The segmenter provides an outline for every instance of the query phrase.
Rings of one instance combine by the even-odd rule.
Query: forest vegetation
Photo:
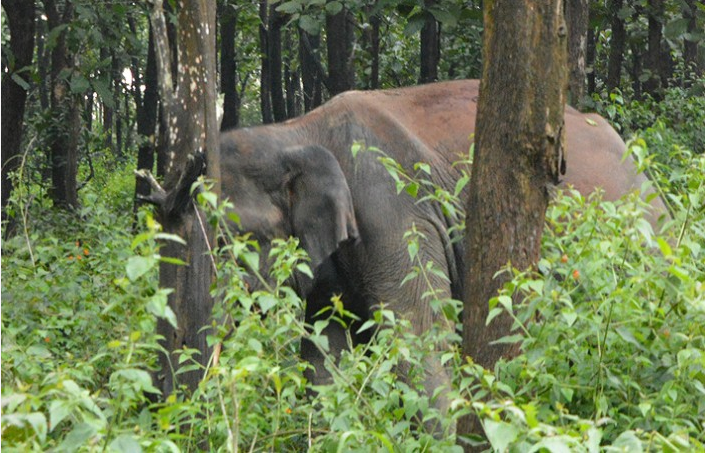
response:
[[[160,71],[180,55],[175,46],[181,1],[164,1],[169,48],[159,48],[150,16],[157,1],[2,0],[2,448],[8,451],[457,451],[483,443],[480,437],[455,435],[455,422],[471,412],[482,421],[488,448],[495,451],[705,451],[705,3],[699,0],[567,0],[569,103],[605,116],[628,144],[628,149],[672,214],[658,229],[643,218],[647,205],[634,193],[616,202],[602,201],[600,192],[586,198],[571,190],[558,193],[547,209],[540,259],[534,271],[507,268],[508,283],[490,302],[489,322],[501,315],[513,319],[512,331],[499,342],[518,343],[521,353],[487,370],[462,354],[460,333],[411,335],[409,322],[383,307],[363,326],[375,339],[342,355],[330,384],[310,388],[298,353],[302,336],[326,348],[323,325],[304,326],[303,301],[286,283],[295,270],[311,272],[295,238],[274,242],[270,286],[251,292],[242,277],[257,265],[259,247],[251,237],[235,235],[225,227],[232,215],[211,181],[203,180],[196,200],[215,234],[212,329],[205,340],[218,354],[199,357],[196,348],[176,351],[179,373],[196,373],[197,385],[177,387],[167,396],[153,384],[163,350],[156,324],[175,325],[178,316],[167,302],[171,289],[160,286],[160,265],[174,263],[163,250],[183,240],[166,230],[154,208],[138,201],[150,188],[135,178],[135,169],[148,169],[165,181],[170,150],[164,86],[159,86]],[[408,86],[442,80],[482,77],[483,2],[450,0],[307,0],[254,1],[217,0],[206,13],[214,15],[217,103],[222,130],[282,121],[302,115],[341,92]],[[403,362],[420,367],[441,341],[451,345],[442,361],[454,372],[450,414],[441,415],[421,388],[421,374],[407,384],[396,379],[396,366]],[[412,195],[437,201],[448,211],[464,217],[465,201],[431,187],[421,171],[410,175],[387,161],[391,183]],[[461,301],[431,301],[460,329]],[[424,237],[412,231],[407,234],[409,257],[414,262]],[[334,299],[327,322],[341,322],[343,305]],[[428,270],[418,261],[418,276]]]

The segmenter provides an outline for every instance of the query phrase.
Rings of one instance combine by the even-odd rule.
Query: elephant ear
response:
[[[351,194],[345,177],[336,159],[330,151],[320,146],[308,146],[287,152],[290,168],[289,197],[291,222],[294,235],[300,239],[301,245],[308,253],[314,270],[344,242],[358,239],[358,232]]]

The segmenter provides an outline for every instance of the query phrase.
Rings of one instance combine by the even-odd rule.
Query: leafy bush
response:
[[[601,201],[598,194],[585,199],[576,193],[562,194],[548,209],[539,274],[514,271],[514,278],[491,303],[490,317],[508,309],[514,317],[523,355],[499,365],[488,383],[486,371],[467,366],[467,374],[478,377],[473,390],[490,397],[486,402],[474,404],[483,416],[485,431],[497,450],[512,446],[520,451],[537,447],[595,451],[600,447],[625,448],[629,451],[658,450],[675,451],[705,448],[705,296],[705,249],[705,213],[702,202],[705,191],[705,158],[699,155],[680,165],[689,170],[678,175],[677,187],[686,187],[688,191],[669,194],[676,213],[671,229],[675,237],[655,235],[643,217],[643,202],[634,196],[615,203]],[[512,296],[517,296],[522,302],[514,307]]]
[[[598,195],[585,199],[574,193],[561,194],[548,210],[542,257],[536,273],[512,270],[514,278],[492,303],[492,315],[509,309],[517,322],[510,339],[522,343],[523,354],[488,371],[461,356],[458,333],[435,327],[417,338],[407,322],[382,306],[362,327],[372,333],[373,341],[344,352],[339,362],[329,361],[332,383],[314,388],[303,378],[307,365],[298,358],[301,338],[306,337],[325,352],[329,347],[322,333],[326,322],[345,322],[352,317],[335,298],[326,320],[307,327],[303,321],[304,302],[286,285],[293,271],[310,272],[295,240],[274,242],[270,255],[274,263],[271,276],[261,276],[264,290],[251,291],[244,282],[246,262],[257,270],[259,248],[248,236],[236,237],[221,227],[213,334],[208,341],[222,346],[217,360],[211,361],[197,390],[191,395],[181,390],[157,403],[151,377],[159,348],[154,319],[174,317],[166,305],[167,291],[156,288],[160,240],[170,240],[148,213],[141,213],[138,233],[133,235],[120,197],[132,189],[127,167],[109,177],[98,163],[99,175],[115,191],[108,197],[87,185],[83,209],[77,214],[57,214],[38,203],[16,207],[27,222],[18,235],[3,242],[2,303],[2,446],[9,451],[179,451],[183,450],[372,451],[459,451],[453,425],[458,418],[471,412],[479,415],[492,448],[500,451],[695,450],[705,448],[705,291],[705,211],[705,158],[676,147],[670,157],[678,171],[671,172],[647,152],[646,141],[636,140],[634,150],[641,163],[652,170],[675,213],[664,233],[654,232],[642,216],[643,204],[635,195],[617,203],[601,202]],[[418,164],[412,177],[383,157],[399,188],[428,201],[441,202],[446,214],[463,216],[457,197],[464,179],[451,195],[424,181],[432,169]],[[442,417],[422,387],[424,361],[441,345],[448,347],[442,361],[454,371],[454,388],[448,391],[453,411]],[[418,276],[434,270],[416,254],[424,238],[412,230],[407,236],[409,255]],[[225,225],[228,206],[203,193],[199,198],[215,224]],[[440,299],[430,287],[427,300],[456,323],[460,302]],[[183,370],[193,368],[190,359],[194,351],[181,351]],[[400,366],[409,369],[409,381],[399,380]]]

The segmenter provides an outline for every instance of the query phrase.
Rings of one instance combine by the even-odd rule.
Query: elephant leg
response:
[[[446,301],[452,297],[451,283],[449,279],[428,271],[425,276],[408,281],[394,293],[388,292],[379,300],[394,300],[388,307],[400,316],[410,321],[415,335],[421,336],[433,329],[439,329],[443,332],[452,333],[455,328],[455,322],[447,320],[441,310],[433,311],[431,297]],[[423,359],[423,385],[425,394],[431,399],[438,388],[442,389],[431,402],[443,418],[450,410],[450,400],[447,392],[451,390],[451,373],[442,363],[441,359],[443,354],[449,351],[449,346],[446,341],[438,341],[434,348]],[[444,275],[449,275],[450,260],[453,256],[448,241],[443,241],[440,235],[446,233],[440,230],[431,222],[416,222],[416,228],[426,238],[417,257],[419,263],[411,263],[405,249],[394,252],[389,251],[388,256],[395,256],[398,263],[408,262],[422,268],[429,262],[433,262],[436,269],[441,270]],[[426,423],[426,429],[439,435],[443,435],[439,420],[432,420]],[[409,363],[400,365],[398,371],[400,379],[408,383]],[[454,431],[454,426],[450,426],[450,432]],[[405,272],[411,272],[410,266]],[[433,296],[428,296],[433,289]]]
[[[334,320],[329,320],[327,325],[320,334],[327,337],[328,353],[324,353],[314,342],[307,338],[302,338],[301,349],[301,357],[313,367],[307,369],[304,374],[307,380],[315,385],[327,384],[332,381],[330,373],[326,367],[326,360],[331,360],[333,364],[337,364],[342,351],[349,347],[348,340],[348,329]],[[329,319],[331,312],[327,311],[320,315],[317,314],[325,308],[330,306],[332,297],[342,294],[344,285],[337,271],[333,257],[330,257],[321,264],[317,270],[313,286],[306,299],[305,321],[307,325],[313,326],[316,321]]]

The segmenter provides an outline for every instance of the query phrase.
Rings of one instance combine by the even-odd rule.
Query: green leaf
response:
[[[125,268],[127,276],[131,281],[135,281],[142,276],[148,272],[153,268],[157,261],[153,256],[146,257],[140,256],[134,256],[129,258]]]
[[[140,369],[128,368],[129,369],[118,370],[111,376],[117,377],[121,377],[133,383],[138,391],[143,391],[149,393],[159,394],[161,392],[153,386],[152,379],[148,372]]]
[[[165,233],[157,233],[154,237],[157,239],[170,241],[175,242],[182,245],[187,245],[187,243],[184,239],[179,236],[175,234]]]
[[[303,4],[299,1],[287,1],[289,2],[284,2],[277,7],[276,11],[287,14],[293,14],[299,12],[303,9]]]
[[[110,108],[114,108],[114,100],[112,92],[109,87],[110,87],[110,82],[103,79],[92,79],[91,84],[94,90],[99,96],[101,100],[106,106]]]
[[[657,237],[657,242],[660,249],[662,253],[665,257],[671,257],[673,254],[671,246],[669,245],[667,241],[660,237]]]
[[[430,8],[429,10],[436,20],[445,26],[452,28],[456,26],[458,22],[457,17],[448,11],[438,8]]]
[[[566,323],[567,326],[570,327],[574,324],[578,317],[577,313],[573,310],[569,309],[564,309],[562,310],[561,311],[561,315]]]
[[[495,451],[503,452],[507,451],[509,446],[519,435],[519,429],[515,426],[505,422],[486,419],[483,423],[484,425],[484,430],[490,443]]]
[[[271,308],[275,307],[278,303],[278,299],[272,295],[267,293],[263,293],[257,300],[261,310],[263,314],[267,313]]]
[[[175,314],[168,304],[168,297],[169,292],[165,290],[160,290],[150,298],[145,308],[150,313],[158,317],[166,320],[175,328],[177,328],[177,320]]]
[[[128,434],[122,434],[110,443],[108,447],[112,451],[123,453],[141,453],[142,451],[141,446],[133,436]]]
[[[325,5],[325,9],[327,14],[330,15],[335,15],[341,12],[343,8],[343,4],[339,1],[333,0]]]
[[[412,36],[418,34],[425,25],[425,18],[421,14],[416,14],[408,19],[407,24],[404,30],[404,34],[407,36]]]
[[[62,443],[58,446],[57,451],[61,451],[72,452],[77,451],[92,437],[96,434],[97,430],[93,425],[83,422],[85,423],[80,423],[75,426],[72,431],[67,434]]]
[[[419,189],[419,185],[416,183],[411,183],[407,184],[405,188],[406,192],[414,198],[417,198]]]
[[[243,261],[246,266],[256,272],[259,271],[260,257],[257,252],[249,251],[241,253],[239,258]]]
[[[44,414],[40,412],[34,412],[26,414],[25,418],[39,438],[43,443],[46,439],[47,431],[47,425],[46,418]]]
[[[498,303],[504,307],[509,313],[513,310],[513,302],[511,297],[505,295],[501,295],[497,297],[497,299]]]
[[[299,19],[299,27],[308,33],[315,36],[319,34],[320,30],[320,22],[312,17],[308,15],[302,15]]]
[[[89,80],[84,77],[79,73],[74,73],[71,78],[70,83],[70,88],[72,93],[77,94],[82,94],[86,92],[90,88],[90,84]]]
[[[50,405],[49,409],[50,431],[52,431],[57,428],[60,423],[68,416],[71,414],[72,408],[67,401],[61,400],[53,400]]]
[[[561,437],[555,437],[553,438],[545,438],[533,446],[531,451],[542,451],[547,450],[552,453],[571,453],[573,450],[570,444],[567,443],[565,438]]]
[[[30,90],[30,86],[24,78],[23,78],[18,74],[14,72],[13,72],[11,76],[11,79],[19,86],[26,91]]]
[[[633,431],[629,430],[624,432],[620,434],[612,445],[614,447],[626,452],[633,453],[639,453],[643,452],[642,443]]]

